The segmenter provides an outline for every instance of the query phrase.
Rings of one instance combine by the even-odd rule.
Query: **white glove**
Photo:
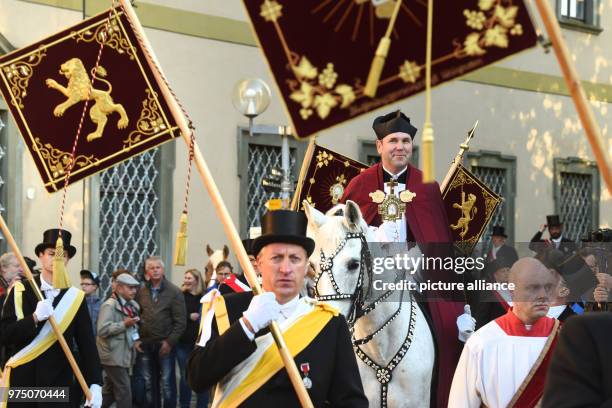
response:
[[[384,221],[378,228],[374,227],[370,227],[376,238],[377,242],[395,242],[399,240],[399,236],[400,232],[397,223],[389,221]]]
[[[459,340],[465,343],[475,330],[476,320],[471,316],[471,312],[470,305],[464,305],[464,314],[460,315],[457,319],[458,335]]]
[[[91,400],[89,400],[85,403],[85,407],[100,408],[101,408],[102,402],[102,389],[100,385],[96,384],[92,384],[90,387],[91,397],[92,395]]]
[[[253,297],[247,310],[242,315],[247,319],[256,334],[260,330],[266,327],[273,321],[277,320],[280,316],[280,305],[276,300],[274,292],[267,292]]]
[[[52,303],[53,299],[48,298],[40,301],[37,304],[34,314],[36,318],[39,322],[46,320],[52,315],[54,311]]]

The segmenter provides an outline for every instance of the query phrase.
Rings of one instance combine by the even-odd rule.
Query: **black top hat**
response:
[[[505,238],[507,238],[507,235],[505,234],[505,230],[504,226],[498,225],[497,225],[493,227],[492,234],[490,235],[495,236],[501,236]]]
[[[303,247],[306,250],[308,258],[312,253],[315,245],[314,241],[306,236],[307,222],[307,218],[303,212],[299,212],[287,210],[277,210],[275,211],[269,211],[261,218],[262,235],[254,240],[252,246],[252,251],[254,255],[258,254],[264,246],[273,243],[286,243],[295,244]]]
[[[91,279],[98,287],[100,284],[100,280],[99,276],[95,273],[88,270],[81,270],[80,272],[80,276],[82,279],[85,278]]]
[[[251,255],[255,256],[256,254],[253,253],[253,251],[252,247],[254,239],[246,238],[248,239],[243,239],[242,242],[244,248],[247,254],[247,255]]]
[[[374,121],[372,126],[378,139],[381,140],[386,136],[393,133],[400,132],[409,134],[412,138],[414,140],[417,130],[414,126],[412,126],[408,117],[398,110],[398,111],[390,113],[386,115],[377,117]]]
[[[547,215],[547,225],[548,227],[555,226],[562,226],[559,215]]]
[[[72,258],[76,253],[76,248],[71,245],[71,233],[65,230],[55,229],[48,229],[43,234],[43,242],[39,244],[35,247],[35,254],[37,255],[43,252],[48,248],[56,248],[56,243],[61,230],[62,241],[63,240],[64,249],[67,253],[69,258]]]

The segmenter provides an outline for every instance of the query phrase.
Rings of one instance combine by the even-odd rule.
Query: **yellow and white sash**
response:
[[[51,347],[57,340],[49,322],[50,321],[46,321],[43,327],[36,337],[26,346],[14,355],[7,361],[1,382],[1,387],[5,390],[9,390],[11,370],[17,367],[30,362],[38,357]],[[64,333],[74,318],[84,298],[84,292],[73,287],[67,290],[55,309],[53,315],[61,332]],[[2,407],[6,407],[6,402],[2,401]]]
[[[238,406],[270,379],[274,375],[284,367],[278,350],[270,333],[255,339],[257,347],[253,353],[229,372],[217,385],[212,406],[214,408],[225,408]],[[288,319],[279,324],[289,352],[294,357],[310,344],[333,317],[338,315],[338,311],[326,304],[317,302],[310,298],[303,297],[299,299],[299,303],[294,312]]]

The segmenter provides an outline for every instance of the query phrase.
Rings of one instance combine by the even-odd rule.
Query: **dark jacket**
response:
[[[368,407],[368,401],[364,394],[363,388],[346,321],[342,314],[332,318],[310,344],[295,357],[297,367],[304,363],[309,363],[310,369],[309,375],[314,386],[307,391],[315,407]],[[238,320],[247,308],[253,296],[251,291],[224,296],[231,326],[223,335],[219,337],[216,323],[213,318],[212,335],[205,347],[196,347],[188,362],[187,375],[190,386],[196,392],[204,391],[218,382],[234,367],[255,351],[256,343],[248,338]],[[242,403],[242,407],[300,407],[299,403],[285,369],[281,369],[267,382]],[[257,333],[257,337],[266,334],[268,328]]]
[[[529,245],[529,249],[537,253],[540,253],[548,247],[555,245],[552,241],[546,241],[542,239],[543,231],[537,231],[532,238]],[[563,236],[562,235],[561,240],[558,248],[565,256],[569,256],[576,251],[576,245],[574,241]]]
[[[140,306],[141,312],[140,337],[143,343],[148,344],[157,344],[166,339],[171,346],[177,345],[176,344],[186,328],[186,316],[185,303],[182,291],[175,285],[164,278],[161,284],[159,293],[155,301],[153,301],[150,282],[148,282],[138,290],[135,300]]]
[[[542,408],[581,408],[612,407],[612,349],[609,342],[612,337],[612,314],[606,313],[588,313],[584,315],[572,317],[565,322],[561,330],[556,347],[553,353],[548,373],[543,399]]]
[[[58,342],[55,342],[51,347],[36,359],[12,370],[11,379],[11,386],[18,387],[70,387],[73,382],[73,374],[67,359]],[[17,320],[15,313],[14,300],[14,291],[11,291],[4,304],[0,325],[0,329],[5,336],[9,356],[14,354],[32,341],[43,327],[46,322],[41,322],[37,325],[34,321],[33,316],[38,300],[30,285],[24,282],[25,290],[23,294],[23,319]],[[101,367],[92,330],[91,322],[86,303],[84,299],[72,321],[64,332],[64,337],[68,345],[81,356],[88,356],[81,359],[79,366],[87,384],[102,384]],[[55,298],[53,304],[55,308],[68,289],[63,289]],[[21,404],[15,404],[22,408],[47,405],[43,403],[37,404]],[[36,282],[40,287],[40,278],[36,277]],[[57,407],[66,406],[62,404],[52,404]]]
[[[194,295],[188,292],[183,292],[186,310],[186,328],[183,333],[179,340],[179,343],[188,345],[192,347],[195,345],[196,338],[198,334],[199,326],[199,320],[191,320],[190,315],[193,313],[201,313],[201,305],[200,300],[202,297],[202,295]]]

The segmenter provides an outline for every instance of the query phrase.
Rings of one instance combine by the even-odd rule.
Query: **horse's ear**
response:
[[[211,248],[209,244],[207,244],[206,247],[206,249],[208,256],[211,256],[214,252],[212,248]]]
[[[326,218],[324,214],[312,206],[308,201],[304,200],[303,203],[304,210],[309,222],[309,224],[316,228],[318,228],[324,224],[326,220]]]
[[[228,259],[229,255],[229,249],[227,245],[224,245],[223,250],[223,259],[226,260]]]
[[[359,206],[355,202],[351,200],[347,200],[344,213],[344,220],[346,225],[350,230],[354,231],[359,230],[361,225],[362,215]]]

